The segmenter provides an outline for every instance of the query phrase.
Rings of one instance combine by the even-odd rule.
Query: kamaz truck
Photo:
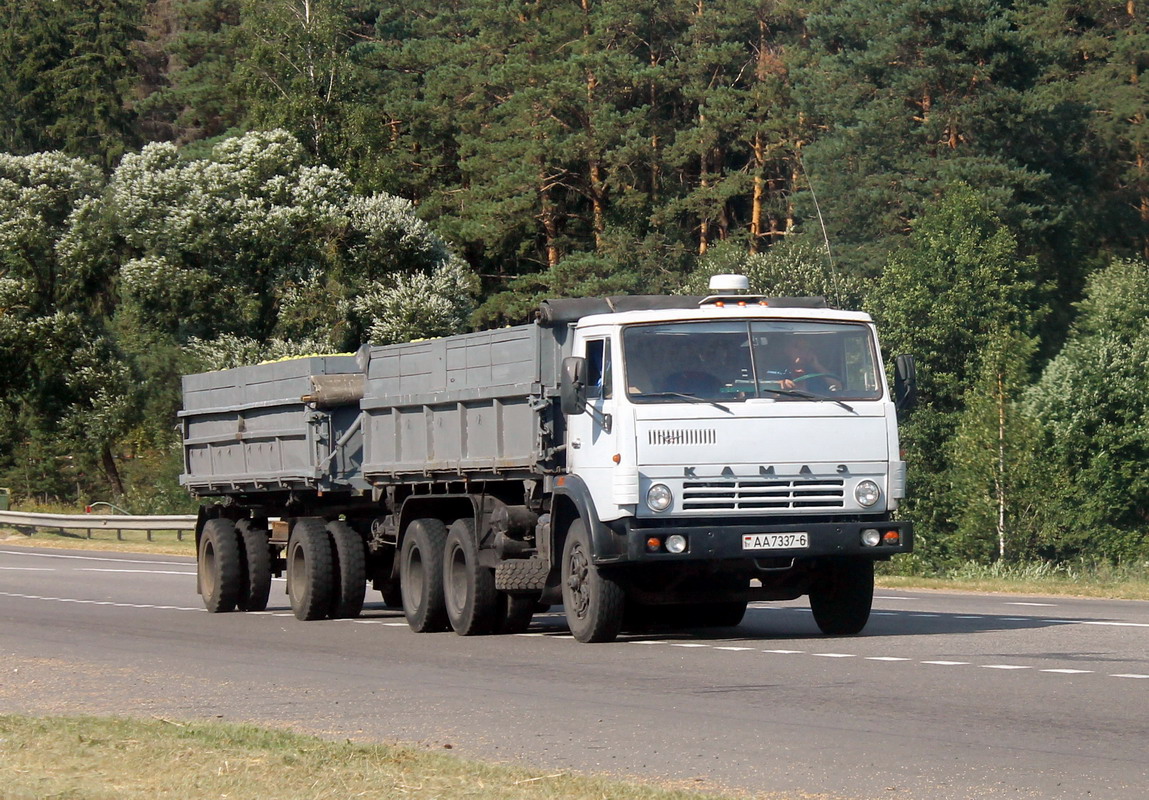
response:
[[[354,355],[316,356],[186,376],[183,381],[184,486],[203,499],[196,531],[199,591],[209,612],[266,609],[272,576],[285,576],[290,608],[301,621],[359,615],[368,583],[419,632],[452,630],[461,635],[522,632],[539,609],[561,604],[573,637],[582,642],[610,642],[622,631],[664,626],[739,625],[749,602],[808,598],[815,622],[828,635],[852,635],[865,628],[872,604],[875,562],[913,549],[913,526],[893,515],[906,490],[906,466],[899,453],[897,414],[915,398],[914,359],[899,356],[891,393],[872,320],[864,313],[831,309],[818,299],[764,298],[745,294],[744,279],[727,277],[711,297],[638,296],[545,301],[530,324],[402,344],[363,347]]]

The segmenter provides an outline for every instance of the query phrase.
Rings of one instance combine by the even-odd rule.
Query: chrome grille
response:
[[[840,479],[780,479],[711,480],[688,481],[683,484],[682,506],[683,510],[735,510],[802,509],[816,508],[835,509],[844,507],[844,481]]]
[[[716,443],[716,429],[651,429],[649,433],[649,445],[708,445]]]

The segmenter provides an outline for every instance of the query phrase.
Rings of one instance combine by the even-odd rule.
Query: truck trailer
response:
[[[749,601],[809,598],[813,619],[826,635],[853,635],[863,630],[871,611],[875,562],[913,550],[913,525],[892,515],[905,493],[907,467],[900,456],[897,415],[916,395],[913,358],[897,357],[893,392],[889,388],[873,322],[867,314],[829,308],[821,299],[756,297],[740,292],[744,279],[732,279],[735,292],[703,297],[638,296],[544,301],[530,324],[409,343],[364,347],[352,355],[315,356],[185,376],[180,417],[184,451],[183,485],[202,499],[196,531],[198,589],[209,612],[266,609],[273,576],[285,576],[291,608],[299,620],[355,617],[362,611],[368,582],[420,632],[452,630],[461,635],[522,632],[539,609],[561,603],[573,637],[582,642],[611,642],[621,631],[666,626],[738,625]]]

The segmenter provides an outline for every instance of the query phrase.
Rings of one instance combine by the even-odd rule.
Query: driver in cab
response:
[[[783,341],[781,348],[784,365],[782,372],[784,376],[780,382],[781,388],[820,393],[838,392],[842,387],[841,381],[824,366],[813,343],[806,337],[790,335]]]

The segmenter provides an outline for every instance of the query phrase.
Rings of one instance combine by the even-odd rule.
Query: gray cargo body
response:
[[[361,403],[364,414],[364,475],[374,484],[396,479],[421,479],[456,475],[508,477],[508,473],[535,473],[553,456],[555,443],[550,400],[556,396],[567,328],[545,328],[533,324],[419,342],[370,348],[365,395]]]
[[[358,426],[359,409],[356,403],[323,410],[304,402],[303,397],[315,391],[317,377],[339,375],[362,375],[362,368],[355,355],[309,357],[185,376],[183,380],[184,410],[179,413],[184,441],[184,470],[180,482],[198,494],[226,494],[242,491],[266,491],[294,488],[341,490],[365,488],[360,468],[362,441]]]
[[[186,466],[180,482],[199,494],[226,494],[306,488],[328,491],[361,491],[372,485],[457,476],[486,477],[536,474],[555,453],[555,432],[550,400],[556,395],[566,330],[529,325],[419,342],[363,348],[357,356],[316,356],[188,376],[183,379],[184,409],[181,413]],[[304,401],[326,377],[357,374],[365,378],[362,397],[329,404]]]

